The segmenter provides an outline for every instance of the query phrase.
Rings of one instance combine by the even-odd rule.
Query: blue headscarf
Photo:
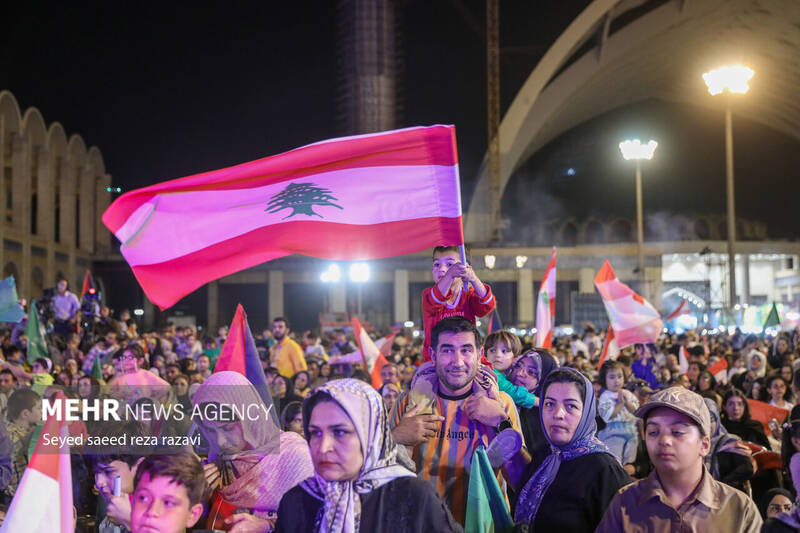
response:
[[[604,443],[597,438],[596,413],[596,401],[591,382],[581,373],[574,369],[563,367],[557,370],[564,370],[573,373],[584,381],[585,391],[585,399],[580,421],[572,438],[568,443],[562,446],[555,445],[551,440],[545,429],[544,434],[551,446],[552,452],[542,463],[521,491],[514,517],[516,523],[529,523],[534,521],[538,509],[545,494],[555,478],[562,462],[571,460],[584,455],[595,453],[611,453]],[[546,427],[541,417],[545,407],[541,405],[539,411],[542,428]],[[544,397],[540,400],[544,402]]]

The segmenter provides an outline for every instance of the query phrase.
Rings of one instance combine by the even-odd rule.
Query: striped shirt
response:
[[[466,399],[471,395],[471,391],[459,397],[446,397],[440,393],[436,398],[435,413],[445,418],[441,429],[435,436],[413,448],[412,458],[416,465],[416,470],[419,478],[431,483],[450,509],[455,519],[461,524],[465,524],[467,495],[469,483],[469,473],[465,466],[476,448],[481,444],[486,446],[494,435],[494,428],[488,428],[480,423],[469,419],[462,407]],[[515,430],[520,431],[519,418],[512,399],[506,393],[500,392],[500,398]],[[408,394],[404,394],[398,401],[392,417],[392,428],[396,425],[408,408],[409,398]],[[502,488],[505,485],[498,470],[498,480]]]

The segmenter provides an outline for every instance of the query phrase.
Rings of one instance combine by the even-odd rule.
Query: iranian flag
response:
[[[551,259],[543,277],[538,296],[537,302],[536,325],[536,335],[535,339],[536,347],[547,348],[552,347],[552,334],[553,322],[555,314],[556,294],[556,248],[553,247]]]
[[[360,260],[401,255],[440,245],[462,245],[463,237],[455,132],[454,126],[436,125],[328,140],[255,161],[161,183],[124,194],[103,214],[103,221],[121,242],[121,252],[149,299],[164,310],[203,284],[258,264],[295,253],[334,260]]]
[[[638,343],[648,343],[655,342],[664,326],[660,315],[651,304],[618,279],[609,262],[607,260],[595,279],[595,285],[601,296],[617,341],[618,345],[623,347]]]
[[[52,439],[44,440],[42,435],[61,436],[64,443],[70,435],[67,422],[50,415],[46,421],[29,463],[20,481],[1,528],[0,533],[69,533],[74,531],[70,451],[68,445],[58,446]],[[62,413],[66,412],[65,395],[58,391],[55,402],[62,402]]]

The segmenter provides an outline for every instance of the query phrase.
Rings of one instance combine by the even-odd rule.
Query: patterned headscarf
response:
[[[251,510],[257,516],[266,517],[271,512],[277,511],[278,505],[284,493],[314,473],[313,465],[307,443],[301,436],[293,432],[281,432],[275,422],[274,407],[265,406],[269,411],[269,422],[260,417],[256,420],[245,419],[240,422],[247,449],[233,453],[221,453],[215,439],[209,439],[210,448],[209,457],[217,463],[224,482],[221,492],[224,500],[240,508]],[[222,371],[213,374],[200,386],[192,399],[194,406],[210,402],[230,404],[263,404],[263,399],[254,385],[244,376],[234,371]]]
[[[514,517],[516,523],[529,523],[534,521],[537,512],[543,498],[556,476],[562,462],[571,460],[584,455],[595,453],[611,453],[604,443],[597,438],[596,415],[596,401],[591,382],[581,373],[571,368],[564,368],[559,369],[576,374],[583,380],[585,388],[585,399],[580,421],[572,438],[567,444],[559,446],[554,444],[545,430],[544,434],[551,446],[552,452],[542,463],[521,491]],[[544,406],[539,409],[542,428],[546,428],[542,418]]]
[[[399,449],[392,437],[380,395],[369,385],[355,378],[332,381],[313,391],[303,405],[303,419],[306,435],[310,435],[308,427],[314,398],[326,392],[347,414],[352,422],[360,441],[364,461],[356,480],[326,482],[318,473],[300,484],[308,493],[324,502],[321,519],[316,526],[316,531],[338,533],[355,533],[359,531],[361,508],[359,494],[367,493],[397,478],[415,476],[412,464],[401,464],[402,460],[408,461],[406,455],[399,456]]]
[[[722,424],[717,404],[714,400],[708,398],[704,398],[704,402],[709,411],[712,420],[716,422],[716,429],[711,437],[711,444],[709,453],[704,458],[704,463],[714,479],[719,480],[720,476],[718,457],[717,453],[720,448],[734,441],[742,440],[738,436],[730,434]]]

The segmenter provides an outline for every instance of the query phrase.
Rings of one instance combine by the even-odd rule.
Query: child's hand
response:
[[[445,275],[447,277],[452,280],[456,278],[466,278],[468,271],[472,271],[470,266],[459,262],[452,265],[448,270]]]
[[[119,496],[111,496],[107,501],[106,515],[110,518],[113,523],[122,525],[129,529],[131,526],[131,508],[130,499],[128,494],[123,494]]]

